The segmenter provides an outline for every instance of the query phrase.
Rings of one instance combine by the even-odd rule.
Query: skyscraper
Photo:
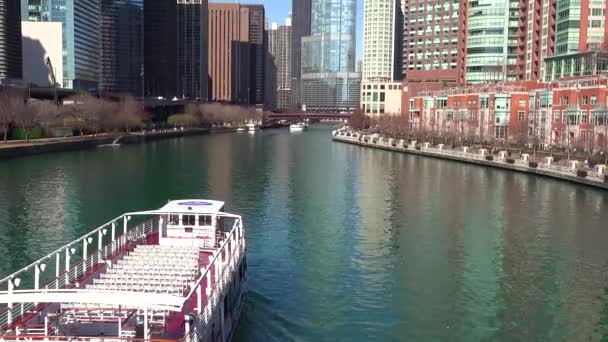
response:
[[[349,111],[359,107],[359,93],[361,81],[360,74],[355,72],[356,22],[356,0],[313,0],[312,7],[311,36],[304,37],[302,43],[301,75],[302,95],[301,102],[308,110],[319,111]]]
[[[101,68],[100,91],[117,94],[130,94],[134,96],[143,96],[143,0],[101,0],[100,51]]]
[[[208,21],[208,7],[207,0],[177,0],[177,74],[177,95],[183,98],[198,99],[202,99],[206,100],[208,97],[208,50],[207,43]]]
[[[28,8],[28,16],[22,15],[23,19],[35,21],[61,22],[63,35],[63,87],[73,89],[94,91],[98,89],[100,77],[100,20],[101,0],[90,0],[86,1],[76,0],[22,0],[22,8]],[[9,0],[15,3],[19,0]]]
[[[22,48],[21,25],[21,9],[18,0],[0,0],[0,83],[5,79],[21,79],[22,75]]]
[[[292,108],[300,108],[301,104],[300,98],[301,94],[300,90],[301,74],[301,52],[302,38],[311,34],[311,4],[312,0],[292,0],[292,37],[291,60],[291,76],[292,80],[291,91],[292,97],[291,104]]]
[[[273,88],[270,95],[272,99],[271,108],[281,110],[288,110],[291,106],[291,49],[292,45],[291,36],[292,32],[291,17],[286,20],[286,25],[280,25],[273,23],[269,32],[269,54],[272,59],[272,64],[275,71],[275,82],[269,83]]]
[[[208,93],[208,17],[207,0],[146,0],[144,8],[144,72],[145,92],[146,96],[160,96],[169,99],[174,97],[192,99],[208,99]]]
[[[265,15],[262,5],[247,5],[220,3],[210,3],[209,8],[209,62],[210,84],[210,100],[215,101],[221,101],[244,104],[262,104],[263,100],[266,57],[266,40],[264,36]]]
[[[362,83],[372,80],[389,82],[402,79],[402,40],[403,24],[400,0],[366,0],[364,3],[364,39]]]

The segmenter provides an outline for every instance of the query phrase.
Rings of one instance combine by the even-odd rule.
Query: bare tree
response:
[[[24,97],[18,92],[13,90],[5,89],[0,91],[0,130],[2,130],[3,136],[3,141],[6,142],[8,137],[8,133],[10,128],[15,122],[17,115],[21,112],[23,107],[25,106],[24,101]]]

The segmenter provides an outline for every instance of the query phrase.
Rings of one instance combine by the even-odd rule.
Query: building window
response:
[[[524,121],[525,119],[525,112],[523,111],[519,111],[518,114],[518,120],[520,121]]]
[[[554,120],[555,122],[559,122],[560,121],[560,117],[561,115],[560,111],[554,111]]]
[[[561,104],[566,105],[570,104],[569,103],[569,99],[568,96],[562,96],[561,100]]]
[[[380,92],[380,102],[384,102],[385,100],[385,94],[384,92]]]
[[[524,108],[526,103],[526,101],[524,100],[519,100],[519,106],[520,108]]]
[[[595,96],[591,96],[591,104],[597,104],[597,97]]]
[[[587,123],[587,118],[588,114],[587,113],[589,112],[585,111],[581,111],[581,123]]]
[[[582,104],[588,104],[588,96],[582,96]]]

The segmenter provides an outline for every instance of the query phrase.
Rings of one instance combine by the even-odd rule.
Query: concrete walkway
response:
[[[504,159],[494,157],[494,160],[487,160],[485,156],[479,153],[473,153],[448,149],[443,149],[435,147],[425,147],[418,144],[417,147],[402,140],[374,138],[368,135],[363,136],[356,133],[347,136],[347,133],[342,131],[334,131],[332,139],[334,141],[375,148],[423,156],[445,159],[474,164],[494,167],[544,176],[565,180],[608,190],[608,183],[604,182],[603,175],[596,174],[595,172],[589,172],[587,177],[577,177],[576,171],[559,165],[549,165],[545,163],[539,163],[537,168],[530,167],[527,161],[516,159],[512,165]],[[359,137],[366,137],[368,141],[366,143],[363,138],[359,142]]]

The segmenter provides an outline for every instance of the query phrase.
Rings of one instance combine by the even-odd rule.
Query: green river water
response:
[[[183,138],[138,145],[42,155],[0,161],[0,275],[9,273],[124,212],[159,207],[169,199],[205,198],[227,200],[227,210],[244,216],[248,238],[249,294],[235,341],[608,341],[608,192],[565,182],[506,171],[331,142],[331,126],[315,126],[309,131],[297,134],[272,129],[255,134],[222,134]]]

